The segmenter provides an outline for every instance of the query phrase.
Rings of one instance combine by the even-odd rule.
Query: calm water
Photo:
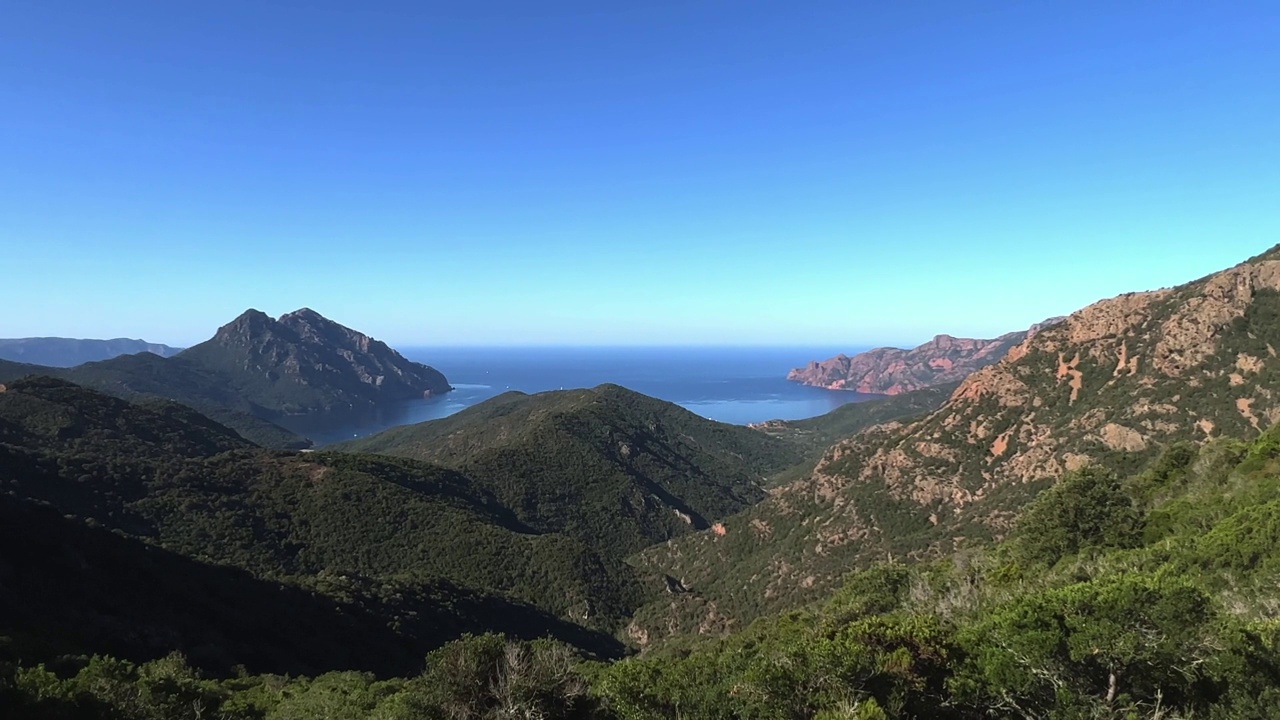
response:
[[[820,415],[846,403],[875,397],[802,386],[785,380],[786,371],[814,359],[824,359],[840,352],[852,353],[864,348],[400,348],[407,358],[437,367],[456,389],[442,397],[404,403],[364,417],[314,417],[290,419],[286,426],[323,444],[370,434],[394,426],[442,418],[511,389],[531,393],[552,390],[590,387],[613,382],[645,394],[673,402],[707,418],[740,424],[776,419],[800,419]]]

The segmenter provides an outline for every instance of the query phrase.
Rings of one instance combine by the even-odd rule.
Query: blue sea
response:
[[[676,403],[702,416],[727,423],[744,424],[774,419],[801,419],[821,415],[847,403],[874,398],[868,395],[807,387],[785,380],[787,372],[814,359],[825,359],[843,351],[848,354],[867,349],[856,347],[761,348],[757,347],[692,348],[646,347],[565,348],[561,347],[451,348],[412,347],[399,349],[407,358],[432,366],[444,373],[456,390],[440,397],[402,403],[362,417],[294,417],[284,424],[321,445],[370,434],[395,426],[442,418],[512,389],[532,393],[552,390],[593,387],[605,383],[614,383],[648,395]]]

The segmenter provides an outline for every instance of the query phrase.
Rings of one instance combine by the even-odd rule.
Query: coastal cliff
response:
[[[852,356],[842,354],[823,361],[811,361],[806,367],[792,369],[786,379],[806,385],[834,390],[846,390],[872,394],[895,395],[944,384],[959,382],[978,370],[998,362],[1009,350],[1062,319],[1052,318],[1023,331],[1009,333],[993,339],[958,338],[943,334],[911,350],[888,347],[875,349]]]

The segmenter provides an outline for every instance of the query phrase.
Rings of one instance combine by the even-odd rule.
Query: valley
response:
[[[274,673],[337,679],[335,672],[364,672],[344,693],[393,677],[450,677],[449,653],[512,653],[562,665],[592,692],[545,699],[598,717],[706,717],[817,713],[846,701],[902,718],[943,707],[945,716],[972,717],[978,706],[1057,714],[1067,698],[1085,708],[1167,701],[1183,707],[1242,707],[1268,692],[1273,565],[1269,512],[1279,471],[1269,370],[1280,342],[1280,249],[1232,268],[1177,288],[1104,300],[1023,338],[998,361],[954,382],[845,405],[817,418],[729,426],[620,386],[498,395],[456,413],[314,450],[264,446],[200,407],[255,417],[369,395],[335,371],[321,371],[296,389],[287,371],[305,351],[319,358],[352,339],[370,349],[377,342],[305,312],[276,321],[250,312],[224,328],[207,345],[169,359],[134,355],[63,371],[8,362],[0,407],[0,498],[5,652],[18,669],[4,692],[33,708],[31,662],[82,669],[47,683],[71,693],[94,667],[73,657],[118,657],[116,682],[132,687],[180,654],[179,671],[221,707],[277,708],[273,701],[236,699]],[[247,362],[282,366],[280,378],[226,383]],[[1189,634],[1124,655],[1129,632]],[[1060,628],[1059,651],[1027,635],[1043,621]],[[1202,670],[1169,676],[1166,665],[1203,657]],[[224,679],[237,666],[262,679],[237,686]],[[1101,649],[1087,658],[1072,650],[1078,634]],[[391,373],[402,358],[387,347],[376,360]],[[809,669],[800,675],[772,675],[784,660]],[[751,690],[725,696],[716,677]],[[416,697],[413,681],[400,681],[393,693]],[[1114,629],[1105,612],[1131,618]],[[394,396],[430,391],[408,384]],[[1021,652],[1018,670],[1002,652]]]

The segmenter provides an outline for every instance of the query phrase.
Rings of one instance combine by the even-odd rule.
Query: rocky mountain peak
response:
[[[236,377],[236,386],[252,397],[265,397],[264,407],[277,406],[284,413],[358,409],[380,402],[424,397],[452,390],[444,376],[431,367],[410,361],[383,343],[331,320],[310,309],[303,308],[274,319],[253,308],[221,328],[213,338],[182,353],[181,358]]]
[[[298,320],[310,322],[314,322],[333,323],[331,321],[309,307],[304,307],[281,316],[278,321],[286,323],[292,320]]]
[[[338,344],[349,344],[357,346],[361,352],[367,352],[372,339],[366,335],[331,320],[308,308],[303,308],[281,316],[277,323],[294,331],[302,342]]]
[[[250,308],[230,322],[218,329],[214,336],[214,340],[229,340],[242,339],[271,331],[277,322],[262,311]]]

